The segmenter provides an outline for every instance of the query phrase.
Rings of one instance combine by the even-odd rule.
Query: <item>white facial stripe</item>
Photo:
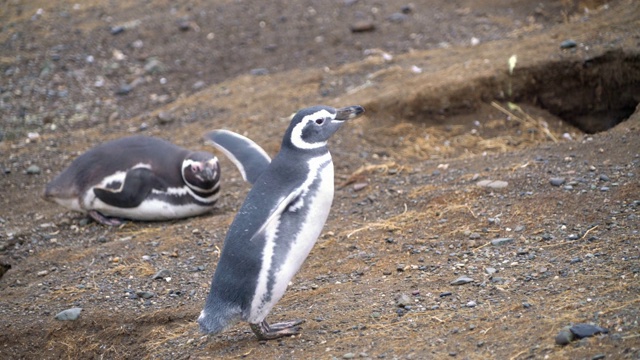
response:
[[[181,175],[184,182],[186,184],[192,189],[199,192],[203,193],[207,193],[212,192],[218,188],[219,184],[219,181],[213,188],[209,189],[204,189],[194,185],[188,182],[184,175],[184,170],[188,167],[194,164],[199,164],[202,162],[191,160],[193,159],[185,159],[182,164],[182,168]],[[215,164],[219,161],[215,157],[208,162]],[[194,194],[191,194],[195,197],[198,197]]]
[[[297,271],[315,242],[319,234],[314,229],[313,234],[297,234],[292,250],[287,254],[285,262],[276,280],[270,300],[266,301],[268,276],[273,264],[274,248],[281,217],[289,202],[297,197],[302,197],[292,206],[298,210],[304,206],[303,199],[318,176],[320,171],[322,176],[330,177],[330,187],[323,184],[321,191],[313,201],[319,197],[323,201],[329,201],[329,206],[321,206],[323,209],[313,210],[317,205],[312,202],[309,216],[305,221],[304,229],[309,221],[316,221],[321,230],[327,215],[333,196],[333,169],[330,153],[325,154],[314,158],[309,161],[309,174],[303,184],[292,192],[287,199],[281,199],[278,203],[278,208],[274,209],[268,223],[263,228],[265,239],[265,248],[262,255],[262,262],[255,293],[252,301],[249,322],[254,323],[259,323],[265,318],[271,309],[280,299],[286,290],[287,285],[289,281]],[[317,212],[326,210],[326,214],[317,219],[310,219],[309,217],[317,216]],[[303,235],[311,235],[302,240]]]
[[[318,119],[333,118],[335,115],[323,109],[312,114],[306,116],[296,125],[292,131],[291,138],[292,144],[298,148],[303,149],[314,149],[326,146],[327,142],[326,141],[314,143],[308,143],[302,139],[302,132],[308,122],[314,121]]]

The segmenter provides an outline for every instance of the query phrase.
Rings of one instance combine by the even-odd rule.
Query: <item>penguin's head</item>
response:
[[[207,152],[192,152],[183,160],[182,167],[182,175],[183,179],[188,186],[195,191],[207,193],[213,191],[217,186],[220,176],[220,170],[218,160],[215,156]]]
[[[340,128],[344,121],[355,118],[364,113],[364,108],[356,105],[337,109],[327,106],[316,106],[303,109],[297,112],[292,119],[283,141],[283,146],[293,147],[295,149],[308,150],[321,148],[325,146],[328,139]]]

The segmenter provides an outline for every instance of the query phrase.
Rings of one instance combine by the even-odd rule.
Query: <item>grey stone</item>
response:
[[[490,275],[494,274],[498,271],[494,268],[492,267],[487,267],[486,269],[485,267],[485,272]]]
[[[605,334],[609,332],[608,329],[603,328],[595,325],[583,323],[578,323],[580,324],[575,324],[571,326],[569,330],[574,334],[576,338],[581,339],[586,337],[590,337],[599,334]]]
[[[256,76],[260,76],[269,74],[269,73],[268,69],[264,68],[255,68],[250,70],[250,74]]]
[[[491,244],[494,246],[501,246],[501,245],[513,243],[515,239],[513,238],[505,237],[507,238],[499,238],[491,240]]]
[[[152,279],[163,279],[171,276],[170,271],[166,269],[162,269],[153,275]]]
[[[411,299],[408,295],[404,294],[400,294],[396,300],[396,303],[398,307],[403,307],[410,306],[412,303]]]
[[[571,39],[569,39],[562,41],[560,44],[560,48],[563,49],[568,49],[573,48],[577,46],[577,42]]]
[[[574,336],[572,332],[566,329],[563,329],[556,335],[555,340],[556,344],[563,346],[568,344],[572,341],[574,340]]]
[[[31,165],[26,169],[26,173],[30,175],[34,175],[42,173],[41,172],[41,168],[36,165]]]
[[[135,294],[139,297],[145,299],[149,299],[155,296],[155,293],[146,291],[137,291]]]
[[[82,308],[76,307],[78,308],[73,308],[65,310],[55,315],[55,319],[62,321],[72,321],[77,320],[82,310]]]
[[[550,179],[549,180],[550,184],[558,187],[564,184],[566,180],[564,179],[566,178],[559,177],[555,177]]]
[[[159,124],[167,124],[172,122],[176,119],[175,118],[170,112],[164,111],[160,111],[162,112],[158,113],[157,118]]]
[[[461,285],[469,283],[474,281],[474,280],[468,277],[463,275],[450,283],[452,285]]]
[[[476,183],[476,185],[480,187],[484,187],[493,189],[497,189],[504,188],[508,186],[508,182],[500,180],[481,180]]]

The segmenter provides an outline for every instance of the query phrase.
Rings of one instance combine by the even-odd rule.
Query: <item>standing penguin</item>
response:
[[[194,152],[158,138],[145,136],[129,136],[101,144],[84,153],[74,160],[71,165],[45,186],[44,199],[60,204],[72,210],[87,213],[98,222],[107,225],[120,225],[123,218],[135,220],[164,220],[182,218],[203,214],[213,208],[219,197],[220,170],[217,158],[212,153],[198,151]],[[232,150],[237,148],[260,149],[246,153],[244,157],[249,165],[246,171],[256,177],[255,173],[261,173],[269,164],[269,158],[264,156],[264,151],[247,138],[237,137],[226,143]]]
[[[315,243],[329,214],[334,192],[334,176],[332,159],[327,146],[327,141],[341,126],[345,120],[356,118],[365,111],[361,106],[352,106],[339,109],[325,106],[317,106],[304,109],[295,114],[284,136],[280,151],[263,173],[256,180],[229,229],[205,305],[198,319],[201,331],[208,333],[219,333],[241,320],[246,321],[259,339],[266,340],[297,334],[302,321],[292,321],[269,325],[265,319],[272,308],[282,297],[290,280],[297,272]]]

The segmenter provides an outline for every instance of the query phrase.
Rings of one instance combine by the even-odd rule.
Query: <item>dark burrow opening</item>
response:
[[[621,50],[612,50],[599,56],[579,61],[562,61],[548,63],[541,67],[516,69],[508,81],[512,82],[512,101],[532,103],[550,112],[587,133],[595,133],[607,130],[627,119],[633,114],[640,100],[640,53],[629,54]]]

